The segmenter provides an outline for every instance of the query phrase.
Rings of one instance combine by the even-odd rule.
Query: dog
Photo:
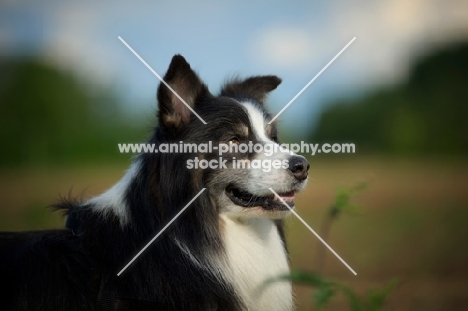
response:
[[[287,311],[294,309],[291,282],[282,280],[265,287],[264,282],[289,273],[289,260],[284,235],[283,220],[294,206],[295,194],[304,189],[307,182],[309,165],[304,157],[286,152],[267,153],[251,151],[241,152],[234,147],[251,142],[261,146],[279,144],[276,124],[265,108],[266,96],[282,82],[277,76],[256,76],[245,79],[236,78],[225,83],[218,96],[213,95],[182,56],[175,54],[157,92],[159,111],[157,115],[158,124],[147,144],[158,145],[187,142],[197,144],[211,142],[231,148],[220,156],[218,152],[164,153],[142,153],[135,156],[130,168],[121,180],[106,192],[81,203],[68,198],[53,206],[67,215],[66,228],[59,230],[0,234],[0,281],[2,285],[0,304],[2,310],[189,310],[274,310]],[[117,275],[132,258],[203,189],[205,189],[127,269]],[[236,163],[248,164],[254,161],[277,161],[282,164],[269,171],[260,168],[236,167]],[[223,167],[194,168],[187,164],[195,158],[209,161],[219,159],[224,163]],[[281,200],[273,194],[270,187],[280,196]]]

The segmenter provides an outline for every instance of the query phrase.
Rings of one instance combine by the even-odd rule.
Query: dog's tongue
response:
[[[278,193],[279,196],[286,202],[290,202],[294,200],[295,196],[294,192],[292,190],[291,192],[283,193]]]

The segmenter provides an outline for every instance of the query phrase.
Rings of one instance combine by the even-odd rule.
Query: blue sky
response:
[[[153,112],[155,108],[155,93],[158,80],[118,39],[119,35],[139,53],[156,72],[163,75],[173,54],[181,53],[215,94],[226,77],[235,75],[244,76],[275,73],[283,79],[283,83],[270,95],[270,110],[277,113],[343,47],[356,35],[357,40],[280,116],[284,127],[298,132],[313,127],[316,117],[325,104],[335,97],[354,96],[377,85],[396,83],[405,78],[410,60],[437,44],[468,37],[468,2],[455,0],[431,0],[283,1],[98,1],[38,1],[4,0],[0,5],[0,56],[24,54],[34,55],[49,63],[75,73],[87,83],[113,85],[122,95],[129,110]]]

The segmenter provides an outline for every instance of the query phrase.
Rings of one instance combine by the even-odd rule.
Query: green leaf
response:
[[[353,290],[346,286],[342,285],[341,288],[342,291],[347,298],[348,299],[348,303],[352,311],[362,311],[363,309],[363,304],[361,300],[358,296]]]
[[[307,285],[311,287],[320,287],[324,285],[330,285],[331,283],[323,278],[323,277],[316,273],[303,271],[299,270],[293,270],[292,272],[291,270],[290,278],[293,283]]]
[[[314,300],[316,308],[319,310],[323,308],[330,300],[336,293],[336,290],[329,285],[324,285],[320,287],[319,287],[314,296]]]
[[[329,210],[330,217],[336,217],[340,213],[344,211],[348,212],[352,212],[354,213],[358,211],[359,207],[358,205],[354,205],[350,203],[351,198],[356,194],[361,191],[367,188],[369,182],[361,182],[351,188],[339,188],[336,193],[335,197],[335,201]]]
[[[376,311],[381,310],[384,304],[390,293],[394,290],[398,283],[399,282],[396,280],[389,281],[383,289],[370,289],[367,295],[368,301],[369,311]]]

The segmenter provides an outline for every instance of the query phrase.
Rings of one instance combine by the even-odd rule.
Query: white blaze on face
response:
[[[258,141],[262,142],[266,142],[273,143],[271,139],[267,137],[265,129],[265,121],[263,111],[259,110],[254,104],[247,102],[240,103],[243,105],[249,117],[250,123],[251,123],[251,127],[254,132],[254,134]]]
[[[292,176],[287,169],[283,168],[278,169],[271,169],[268,173],[261,169],[250,169],[249,173],[249,177],[246,182],[248,185],[247,189],[257,195],[272,195],[268,188],[272,188],[280,192],[285,192],[290,191],[290,185]],[[275,160],[283,161],[289,159],[290,155],[288,152],[280,152],[280,146],[269,138],[266,132],[267,121],[265,120],[263,111],[254,104],[249,102],[240,102],[246,111],[250,122],[250,127],[253,132],[253,135],[257,141],[255,143],[275,145],[277,151],[270,155],[266,155],[265,152],[257,154],[254,159],[259,160],[266,165],[268,164],[263,161],[268,161],[271,163]]]

